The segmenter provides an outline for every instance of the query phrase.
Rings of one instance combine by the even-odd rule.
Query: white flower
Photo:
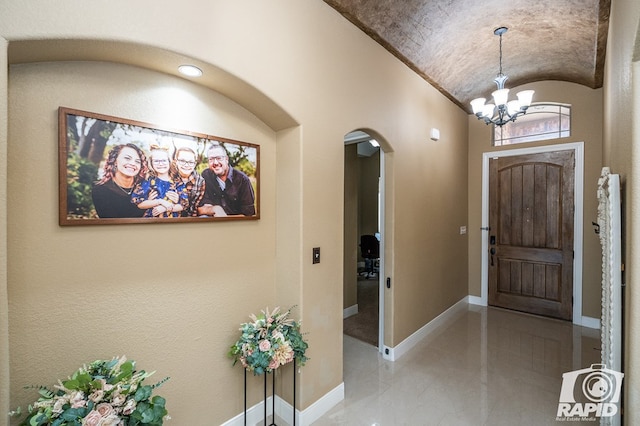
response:
[[[63,411],[63,406],[68,403],[68,399],[64,397],[57,397],[55,400],[53,408],[53,412],[59,414],[61,414],[64,410]]]
[[[129,415],[135,411],[136,405],[136,401],[133,399],[129,399],[123,408],[122,413],[124,415]]]
[[[97,403],[101,401],[103,399],[104,395],[104,390],[100,389],[98,389],[96,390],[90,394],[88,398],[95,403]]]
[[[113,406],[120,406],[125,403],[126,399],[126,396],[116,391],[112,396],[112,400],[111,402]]]
[[[70,396],[70,401],[72,409],[73,408],[80,408],[86,406],[87,402],[85,399],[85,394],[81,391],[73,391]]]

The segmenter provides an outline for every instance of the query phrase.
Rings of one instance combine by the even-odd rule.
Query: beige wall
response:
[[[345,145],[344,172],[344,240],[343,242],[344,252],[343,289],[343,308],[348,308],[357,304],[357,263],[359,258],[358,223],[358,216],[359,194],[358,187],[359,165],[357,153],[357,144]]]
[[[459,228],[467,223],[467,125],[452,127],[447,124],[446,113],[456,114],[460,111],[443,109],[438,111],[430,111],[423,117],[409,114],[408,120],[422,121],[423,137],[405,139],[408,150],[397,150],[391,159],[385,152],[385,164],[392,162],[393,172],[385,171],[385,181],[388,186],[391,173],[393,177],[393,192],[386,191],[386,206],[393,206],[394,236],[392,288],[390,293],[393,301],[393,342],[384,342],[389,346],[395,346],[456,302],[467,295],[467,235],[460,235]],[[429,139],[428,132],[431,127],[440,128],[441,139],[436,142]],[[385,234],[387,243],[390,237],[388,230]],[[386,212],[387,224],[390,215]],[[385,256],[388,249],[385,244]]]
[[[640,293],[637,288],[640,259],[640,230],[637,224],[640,212],[640,173],[638,173],[638,161],[640,157],[640,133],[638,123],[640,123],[640,68],[638,64],[640,60],[640,39],[638,35],[640,20],[640,3],[635,0],[620,0],[612,2],[605,70],[604,97],[604,116],[605,130],[603,155],[607,164],[611,166],[611,172],[620,174],[623,190],[624,206],[625,260],[625,276],[627,285],[625,289],[625,356],[624,360],[625,378],[625,424],[640,424],[640,412],[637,408],[640,404],[640,317],[638,313],[640,308]]]
[[[310,343],[310,361],[300,375],[299,409],[307,408],[342,382],[343,213],[344,135],[357,128],[365,129],[384,145],[386,170],[386,271],[394,283],[386,296],[385,345],[394,346],[467,294],[467,240],[457,229],[467,221],[467,115],[323,2],[274,2],[192,0],[178,3],[103,1],[79,6],[75,0],[64,0],[51,4],[28,0],[0,4],[0,36],[9,41],[9,57],[14,64],[24,59],[62,62],[12,66],[9,74],[10,100],[8,151],[6,166],[12,204],[6,209],[7,235],[9,323],[0,333],[9,336],[9,356],[0,351],[0,366],[10,371],[11,407],[32,400],[20,388],[27,383],[51,384],[88,360],[124,353],[145,367],[173,377],[162,389],[175,424],[202,425],[219,424],[242,412],[242,374],[224,355],[236,337],[238,324],[264,306],[296,304]],[[260,221],[202,224],[65,227],[57,226],[57,130],[55,108],[62,105],[253,142],[261,145],[261,217]],[[207,71],[200,87],[175,77],[107,62],[126,61],[174,74],[173,63],[182,57],[192,58]],[[186,240],[197,254],[184,257],[155,248]],[[311,247],[322,247],[322,263],[311,265]],[[436,143],[427,138],[430,127],[439,127],[443,138]],[[228,248],[244,252],[242,260],[229,254]],[[176,265],[172,268],[144,268],[150,264]],[[259,387],[253,387],[252,402],[258,401]],[[212,407],[205,421],[201,406]],[[25,184],[41,190],[24,191]],[[68,62],[85,59],[105,62]]]
[[[52,63],[14,66],[10,68],[8,173],[10,205],[7,210],[10,311],[12,399],[20,403],[33,394],[22,389],[23,384],[50,383],[52,378],[65,377],[85,361],[123,354],[140,362],[138,366],[172,378],[161,394],[174,402],[170,408],[180,418],[187,418],[199,398],[223,400],[232,396],[221,416],[231,417],[241,410],[242,383],[223,355],[237,336],[237,324],[248,319],[247,314],[276,304],[275,274],[275,133],[252,115],[224,97],[177,78],[120,65],[99,63]],[[74,227],[57,226],[57,107],[62,105],[117,116],[260,144],[261,216],[260,221],[223,223]],[[180,402],[180,389],[209,388],[205,395],[192,395],[193,400]],[[213,379],[224,386],[208,386]],[[38,190],[25,191],[28,186]]]
[[[582,312],[583,316],[600,319],[601,252],[599,239],[593,231],[592,221],[597,220],[597,200],[596,196],[597,182],[602,166],[602,89],[594,90],[576,84],[556,81],[547,81],[514,88],[513,91],[525,89],[535,89],[534,102],[557,102],[571,104],[572,108],[571,136],[567,138],[555,139],[538,143],[517,144],[514,148],[521,148],[545,145],[554,145],[573,142],[584,142],[584,190],[583,263],[582,273],[583,279],[583,297]],[[473,116],[469,116],[469,229],[469,295],[481,296],[481,227],[486,225],[481,223],[482,177],[482,154],[486,152],[509,149],[509,147],[491,147],[491,128]]]

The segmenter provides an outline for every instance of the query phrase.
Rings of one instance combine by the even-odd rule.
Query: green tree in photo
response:
[[[98,172],[98,165],[86,159],[82,158],[75,153],[69,153],[67,160],[67,214],[71,217],[93,217],[95,213],[91,194],[93,183],[97,180]]]

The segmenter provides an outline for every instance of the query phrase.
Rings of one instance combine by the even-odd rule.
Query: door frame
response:
[[[380,238],[379,253],[379,270],[378,274],[379,304],[378,347],[378,352],[385,355],[384,335],[385,331],[385,281],[386,277],[385,270],[385,240],[386,232],[385,223],[386,225],[385,208],[386,204],[385,197],[385,153],[381,146],[379,151],[380,157],[378,191],[379,198],[378,207],[378,214]]]
[[[523,148],[489,152],[484,152],[482,159],[482,212],[481,255],[481,298],[480,303],[483,307],[488,305],[488,285],[489,211],[489,159],[494,158],[560,151],[573,150],[575,157],[575,165],[574,174],[575,178],[574,209],[574,252],[573,275],[573,323],[577,325],[583,325],[584,320],[582,316],[582,275],[583,253],[584,173],[584,141],[572,143]]]
[[[380,238],[379,247],[378,296],[379,294],[378,309],[379,318],[378,325],[378,352],[388,359],[387,351],[390,349],[384,345],[385,329],[385,283],[386,281],[385,262],[386,217],[385,216],[386,209],[385,184],[385,150],[382,143],[379,147],[379,168],[378,191],[378,217]],[[367,141],[371,139],[375,139],[379,142],[384,139],[376,132],[369,129],[359,129],[346,134],[344,140],[344,146]],[[351,138],[347,138],[348,134],[357,132],[363,133]]]

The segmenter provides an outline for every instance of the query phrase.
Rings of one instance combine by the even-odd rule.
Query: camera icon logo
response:
[[[614,370],[607,369],[605,364],[594,364],[589,368],[563,373],[563,380],[559,400],[557,417],[609,417],[615,415],[618,410],[617,404],[620,400],[622,381],[624,374]]]

